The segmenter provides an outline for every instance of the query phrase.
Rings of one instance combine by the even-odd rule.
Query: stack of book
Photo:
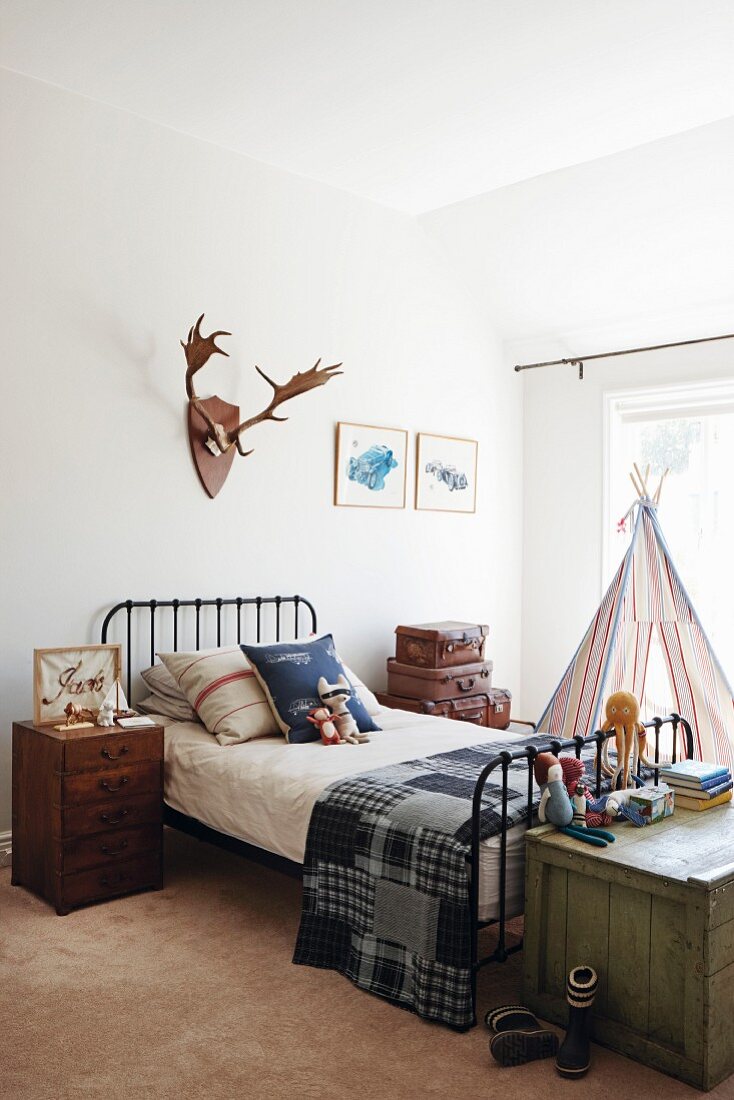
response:
[[[660,768],[660,776],[675,792],[675,806],[700,812],[731,801],[732,797],[732,773],[726,766],[691,760],[686,760]]]

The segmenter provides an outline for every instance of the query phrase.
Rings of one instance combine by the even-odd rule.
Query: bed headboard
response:
[[[309,600],[299,595],[287,596],[270,596],[149,600],[140,601],[128,599],[113,606],[104,618],[101,630],[101,642],[122,640],[124,645],[126,673],[124,689],[130,699],[133,668],[133,652],[149,656],[148,664],[154,665],[157,645],[177,652],[181,642],[188,648],[196,650],[230,642],[293,639],[297,638],[301,629],[301,618],[307,618],[306,630],[317,631],[316,611]]]

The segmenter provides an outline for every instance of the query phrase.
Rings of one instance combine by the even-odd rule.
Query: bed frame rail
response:
[[[299,634],[301,608],[305,609],[310,619],[310,631],[317,631],[317,613],[309,600],[299,595],[287,596],[271,596],[154,600],[140,601],[128,599],[112,607],[105,617],[101,630],[101,642],[106,644],[111,624],[118,614],[125,613],[125,652],[126,674],[124,688],[129,699],[132,682],[133,612],[147,610],[149,618],[149,652],[151,665],[155,664],[157,624],[161,623],[158,614],[168,609],[172,617],[172,650],[178,652],[180,626],[187,609],[193,609],[195,640],[194,650],[202,649],[202,608],[216,608],[215,629],[211,634],[211,644],[222,645],[222,613],[224,608],[232,607],[236,608],[236,640],[239,645],[243,640],[243,608],[253,607],[255,611],[255,641],[259,643],[265,626],[262,608],[274,606],[274,641],[280,641],[283,628],[281,611],[284,606],[293,606],[292,638],[297,638]]]

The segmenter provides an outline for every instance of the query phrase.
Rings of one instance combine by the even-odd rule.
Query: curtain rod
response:
[[[661,344],[582,356],[577,356],[548,361],[527,364],[515,365],[514,370],[517,372],[559,365],[577,365],[579,369],[579,380],[584,378],[584,363],[587,361],[634,354],[677,347],[681,347],[734,338],[734,333],[723,335]]]

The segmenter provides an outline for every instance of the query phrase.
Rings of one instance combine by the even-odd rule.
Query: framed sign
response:
[[[341,422],[337,426],[334,505],[405,509],[407,443],[408,432],[404,430]]]
[[[416,509],[471,513],[475,512],[478,443],[474,440],[420,433],[417,438]]]
[[[117,644],[34,650],[34,724],[47,725],[65,719],[65,708],[70,702],[96,712],[120,675],[121,665],[121,646]]]

